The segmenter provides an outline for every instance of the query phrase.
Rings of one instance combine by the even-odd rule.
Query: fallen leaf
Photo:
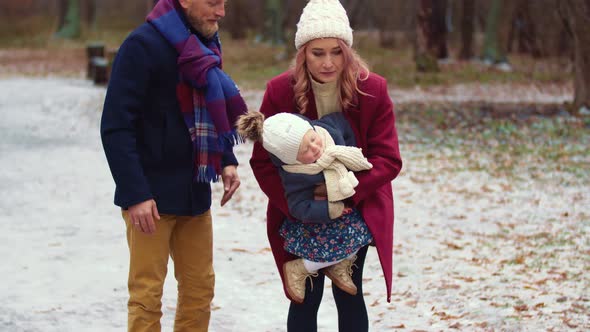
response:
[[[488,324],[487,322],[482,322],[478,323],[475,323],[474,325],[481,328],[485,328],[489,325]]]
[[[461,327],[461,324],[458,322],[455,323],[449,326],[449,328],[458,329],[462,328]]]
[[[459,250],[463,249],[462,247],[456,244],[446,241],[442,243],[446,245],[450,248],[455,250]]]
[[[475,279],[471,277],[468,277],[458,276],[453,278],[456,278],[454,279],[462,280],[469,283],[473,282],[477,279]]]
[[[440,289],[460,289],[461,287],[460,285],[454,284],[444,281],[443,281],[442,285],[437,288]]]
[[[562,319],[562,320],[564,323],[565,324],[570,328],[576,328],[579,326],[575,324],[570,321],[572,320],[565,318]]]

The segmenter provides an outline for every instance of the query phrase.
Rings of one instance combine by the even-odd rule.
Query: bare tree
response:
[[[590,11],[590,0],[557,0],[560,11],[567,26],[570,30],[574,41],[574,64],[575,68],[574,91],[574,105],[575,109],[580,109],[583,107],[590,108]]]
[[[64,18],[64,23],[55,34],[57,37],[66,38],[76,38],[80,36],[80,4],[78,0],[69,0],[67,4],[67,9],[66,14]]]
[[[437,60],[448,57],[447,41],[446,40],[447,32],[445,20],[447,0],[420,0],[420,3],[417,14],[417,28],[416,53],[415,57],[417,70],[422,71],[439,71]]]
[[[248,27],[248,11],[247,9],[249,4],[247,0],[232,0],[227,9],[227,14],[223,21],[224,26],[228,31],[232,39],[244,39],[247,37]]]
[[[399,5],[398,1],[392,1],[394,0],[386,1],[372,0],[370,8],[376,23],[376,28],[378,29],[380,38],[380,47],[393,48],[395,45],[395,24],[394,13],[397,5]]]
[[[473,44],[475,24],[475,0],[463,0],[462,3],[461,24],[460,22],[461,30],[461,48],[459,58],[466,60],[471,58],[474,56],[473,49]]]
[[[96,0],[79,0],[80,6],[80,10],[82,22],[84,23],[85,27],[94,30],[96,27]]]
[[[283,12],[284,5],[283,0],[265,0],[265,29],[264,34],[266,39],[275,45],[279,45],[284,43],[285,39],[284,27],[283,22]]]
[[[533,31],[527,31],[528,35],[525,37],[525,42],[531,43],[540,56],[560,56],[569,55],[573,50],[572,40],[567,31],[557,10],[557,6],[555,0],[538,0],[531,2],[526,0],[529,14],[527,16],[530,20],[525,28]],[[532,39],[527,41],[526,37],[530,37]]]
[[[59,0],[57,1],[58,11],[58,24],[57,31],[60,31],[64,26],[66,22],[66,17],[68,9],[68,0]]]
[[[351,27],[355,28],[359,26],[363,20],[367,19],[367,11],[366,0],[342,0],[341,2],[343,6],[346,10],[348,15]]]

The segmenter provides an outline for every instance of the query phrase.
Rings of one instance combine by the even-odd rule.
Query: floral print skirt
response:
[[[351,212],[340,217],[327,224],[315,223],[306,223],[295,221],[285,220],[280,229],[280,235],[285,239],[284,248],[287,252],[308,260],[316,262],[330,262],[344,259],[357,251],[362,247],[367,245],[372,242],[373,238],[360,213],[355,208]]]

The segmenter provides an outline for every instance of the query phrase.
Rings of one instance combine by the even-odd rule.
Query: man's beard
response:
[[[211,38],[216,33],[218,29],[218,25],[216,24],[211,24],[200,20],[194,19],[190,19],[192,20],[189,20],[191,24],[203,37],[207,38]]]

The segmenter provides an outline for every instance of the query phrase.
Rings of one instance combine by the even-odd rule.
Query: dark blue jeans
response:
[[[352,279],[358,290],[357,295],[353,296],[346,293],[333,284],[332,291],[337,306],[339,332],[364,332],[368,331],[368,316],[363,296],[362,281],[363,268],[368,247],[367,245],[358,251],[353,274]],[[289,310],[287,326],[288,332],[313,332],[317,331],[317,315],[323,294],[325,277],[320,271],[318,277],[313,278],[313,292],[311,289],[311,282],[308,277],[306,284],[306,293],[304,303],[300,304],[291,303]]]

